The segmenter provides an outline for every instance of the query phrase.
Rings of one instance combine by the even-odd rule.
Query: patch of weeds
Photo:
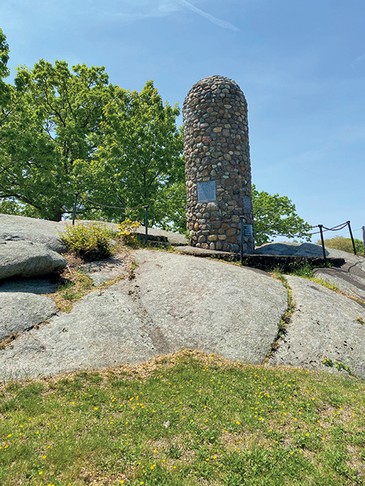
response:
[[[134,271],[137,265],[132,259],[131,254],[125,246],[117,243],[117,253],[116,257],[120,260],[122,259],[125,266],[125,272],[115,278],[108,280],[97,286],[94,285],[92,278],[85,274],[79,267],[85,263],[82,259],[71,253],[65,255],[68,263],[66,268],[63,272],[60,277],[59,285],[56,292],[47,295],[54,300],[58,308],[63,312],[71,312],[74,303],[81,299],[92,291],[97,290],[104,290],[122,280],[126,278],[130,279],[134,279]]]
[[[279,324],[279,337],[282,337],[286,332],[286,326],[290,323],[291,317],[295,309],[295,304],[293,298],[293,294],[292,290],[287,281],[285,277],[282,273],[277,272],[272,275],[276,278],[281,281],[281,282],[287,291],[288,305],[287,309],[283,315]]]
[[[280,268],[278,267],[277,267],[272,270],[271,274],[275,279],[280,280],[280,281],[283,285],[283,286],[287,288],[288,286],[288,284],[284,274]]]
[[[317,277],[313,277],[309,279],[309,280],[330,290],[340,295],[342,295],[362,305],[365,305],[365,301],[359,298],[353,296],[343,291],[339,288],[323,279]]]
[[[48,296],[53,299],[60,311],[67,312],[71,312],[73,305],[73,303],[79,300],[90,292],[94,288],[92,279],[80,271],[74,270],[72,273],[70,272],[67,278],[63,278],[56,292]]]
[[[271,350],[265,358],[264,362],[267,362],[272,356],[274,352],[278,349],[280,341],[286,334],[288,325],[290,324],[291,318],[295,309],[295,304],[293,298],[293,294],[292,290],[287,281],[284,275],[280,271],[276,270],[272,272],[272,276],[281,282],[287,291],[287,301],[288,305],[286,310],[282,316],[278,325],[278,332],[276,337],[271,346]]]
[[[361,325],[365,325],[365,320],[363,318],[359,317],[358,316],[355,320],[355,322],[357,322],[361,324]]]
[[[324,286],[324,287],[337,293],[344,294],[338,287],[330,283],[323,279],[317,277],[314,277],[310,278],[311,281],[320,285]]]
[[[288,307],[281,319],[278,328],[278,339],[279,339],[286,335],[287,331],[287,326],[289,325],[292,315],[294,311],[295,307],[292,295],[292,291],[290,287],[287,287],[288,295]]]
[[[349,367],[342,362],[340,361],[330,359],[332,358],[326,357],[322,359],[322,364],[328,367],[332,367],[338,370],[339,371],[345,371],[351,374],[351,371]]]
[[[135,279],[136,275],[135,276],[135,271],[138,267],[138,265],[136,261],[134,260],[132,260],[129,265],[128,268],[128,280],[131,280]]]
[[[311,265],[307,263],[302,263],[304,264],[294,265],[292,266],[289,273],[296,276],[304,278],[311,278],[314,276],[313,269]]]
[[[0,350],[2,350],[6,348],[15,338],[16,337],[12,335],[12,336],[7,337],[1,340],[0,341]]]
[[[173,459],[180,459],[182,452],[180,447],[174,444],[171,444],[167,452],[168,456]]]

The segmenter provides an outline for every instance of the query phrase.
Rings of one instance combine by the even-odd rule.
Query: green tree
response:
[[[105,107],[103,124],[104,138],[95,153],[87,175],[85,170],[80,169],[87,177],[91,200],[103,203],[102,211],[110,219],[121,219],[127,217],[142,220],[144,212],[143,206],[148,204],[151,223],[166,227],[181,217],[181,208],[184,204],[184,165],[182,157],[182,134],[176,125],[176,117],[180,114],[177,106],[173,107],[163,101],[152,81],[148,81],[140,93],[136,91],[131,92],[117,87],[114,89],[113,98]]]
[[[8,106],[8,115],[0,128],[0,147],[2,154],[0,180],[0,198],[7,204],[9,200],[18,204],[23,212],[53,220],[59,220],[64,212],[71,209],[75,192],[78,191],[82,174],[78,173],[79,159],[86,167],[90,162],[99,142],[104,107],[110,99],[112,90],[108,82],[108,77],[102,67],[89,68],[84,65],[77,65],[70,70],[66,62],[56,61],[54,65],[41,59],[31,70],[23,67],[18,70]]]
[[[184,176],[183,176],[182,180],[175,182],[169,186],[164,186],[158,199],[155,204],[155,211],[159,216],[158,225],[163,229],[173,231],[182,232],[186,232],[186,188]]]
[[[9,165],[9,157],[3,146],[3,141],[4,133],[2,129],[9,117],[9,103],[11,92],[11,86],[7,84],[3,79],[10,74],[7,65],[9,58],[9,47],[4,32],[0,28],[0,178],[1,178],[5,168]],[[8,200],[2,201],[0,198],[0,212],[16,212],[16,205],[14,201]]]
[[[288,238],[302,238],[310,242],[309,230],[311,230],[311,226],[297,215],[295,206],[287,196],[281,196],[278,194],[271,195],[265,191],[259,192],[253,184],[252,193],[253,203],[255,244],[258,246],[271,241],[275,236],[284,236]]]
[[[2,80],[9,75],[9,70],[7,65],[9,58],[9,47],[7,43],[6,37],[1,28],[0,29],[0,108],[2,112],[2,115],[4,115],[3,110],[8,100],[9,94],[9,86]]]

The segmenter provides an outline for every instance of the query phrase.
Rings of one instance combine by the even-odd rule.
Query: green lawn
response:
[[[216,357],[190,352],[184,352],[173,356],[161,358],[134,369],[121,369],[96,373],[80,373],[61,378],[3,385],[0,389],[0,485],[73,485],[86,484],[175,485],[340,485],[365,484],[365,383],[354,378],[301,370],[246,366],[224,361]]]

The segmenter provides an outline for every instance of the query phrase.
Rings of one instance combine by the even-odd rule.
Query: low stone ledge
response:
[[[328,266],[339,267],[345,264],[345,260],[342,258],[328,258],[326,259],[318,257],[291,256],[255,254],[244,255],[243,260],[243,265],[263,270],[270,271],[275,269],[279,269],[284,272],[289,272],[298,267],[307,264],[314,268],[320,268]],[[176,248],[177,251],[183,254],[206,258],[214,258],[232,262],[240,262],[240,254],[220,251],[203,249],[195,247],[186,246]]]
[[[327,266],[340,267],[345,264],[345,259],[341,258],[328,258],[325,260],[324,258],[316,257],[294,256],[258,255],[244,255],[243,262],[244,266],[248,266],[268,271],[278,269],[283,272],[290,272],[306,264],[310,265],[313,268],[322,268]],[[237,260],[241,259],[238,256]]]

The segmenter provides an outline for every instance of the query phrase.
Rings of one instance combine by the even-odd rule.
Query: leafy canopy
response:
[[[170,194],[171,188],[184,182],[184,165],[182,157],[183,142],[181,133],[176,126],[176,117],[180,114],[177,106],[172,107],[163,101],[152,81],[148,81],[140,94],[136,91],[131,92],[118,87],[114,87],[114,97],[105,107],[102,125],[103,135],[102,142],[95,152],[88,174],[82,169],[94,200],[105,205],[103,211],[110,219],[123,219],[127,216],[132,218],[142,220],[144,212],[143,205],[149,205],[149,212],[152,224],[163,224],[163,221],[172,217],[168,200],[174,198],[174,194]]]
[[[0,110],[2,110],[8,100],[9,93],[9,89],[5,82],[1,79],[9,75],[9,70],[7,65],[9,58],[9,47],[6,40],[6,37],[1,28],[0,29]]]
[[[53,64],[41,59],[32,69],[19,67],[14,86],[9,86],[7,112],[0,124],[0,211],[59,220],[63,214],[71,211],[76,192],[81,202],[80,209],[85,217],[96,219],[122,220],[128,217],[143,219],[144,205],[149,205],[152,224],[168,225],[178,213],[180,218],[184,192],[182,188],[184,169],[182,158],[182,135],[175,122],[180,110],[163,102],[152,81],[148,81],[141,92],[131,92],[110,84],[103,67],[88,67],[84,65],[77,65],[71,68],[63,61],[57,61]],[[8,73],[6,66],[8,51],[5,35],[0,35],[0,76]],[[178,198],[173,197],[175,192],[179,194]]]
[[[271,241],[277,236],[283,236],[289,238],[298,237],[310,241],[309,231],[312,229],[310,225],[297,215],[295,206],[291,200],[286,196],[281,196],[278,194],[271,195],[265,191],[259,192],[253,184],[252,190],[254,221],[255,244],[258,246]]]
[[[24,212],[49,219],[59,220],[63,212],[70,210],[76,189],[79,176],[76,163],[81,158],[86,164],[90,161],[97,146],[104,105],[110,98],[110,89],[107,76],[102,68],[77,65],[70,70],[66,62],[56,61],[54,65],[41,59],[31,70],[24,67],[20,68],[15,79],[15,89],[12,89],[8,116],[0,128],[0,148],[3,154],[0,178],[0,199],[20,203]]]

